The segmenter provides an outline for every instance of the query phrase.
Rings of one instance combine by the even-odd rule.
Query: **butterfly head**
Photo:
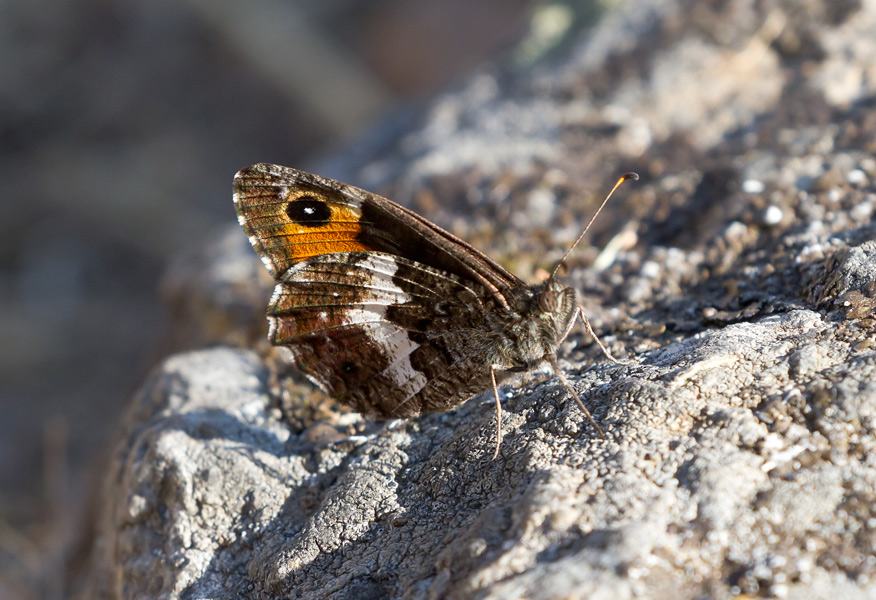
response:
[[[536,299],[536,303],[539,316],[544,323],[544,334],[552,343],[554,352],[559,343],[566,338],[574,324],[579,308],[579,303],[575,289],[564,285],[552,278],[547,281],[539,291]]]
[[[556,353],[557,347],[568,334],[575,322],[578,309],[577,295],[574,289],[563,285],[555,280],[550,280],[522,291],[526,296],[521,304],[525,303],[526,307],[521,306],[517,318],[509,319],[499,337],[498,354],[492,362],[507,371],[520,372],[532,370]]]

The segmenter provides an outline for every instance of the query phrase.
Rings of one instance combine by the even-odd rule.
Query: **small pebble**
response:
[[[770,226],[778,225],[783,220],[784,214],[780,207],[773,205],[770,206],[764,211],[762,219],[764,224]]]
[[[758,180],[752,179],[746,179],[742,184],[742,188],[744,192],[751,194],[757,194],[762,193],[765,189],[764,183]]]
[[[853,169],[846,174],[846,180],[849,184],[854,185],[864,185],[867,181],[867,174],[863,170],[859,169]]]
[[[648,260],[642,264],[640,272],[643,277],[650,279],[656,279],[660,274],[661,269],[660,264],[655,261]]]

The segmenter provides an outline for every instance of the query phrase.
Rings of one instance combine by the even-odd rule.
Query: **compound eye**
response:
[[[541,311],[545,313],[552,313],[557,311],[559,307],[559,297],[557,293],[549,290],[545,290],[538,296],[538,306]]]

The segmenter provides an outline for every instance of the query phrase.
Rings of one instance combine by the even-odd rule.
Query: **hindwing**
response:
[[[489,290],[414,261],[379,252],[351,252],[317,256],[292,266],[280,279],[268,309],[272,343],[290,348],[297,366],[328,393],[361,412],[387,417],[410,417],[425,412],[449,409],[483,390],[484,382],[489,376],[489,366],[484,359],[491,328],[487,317],[495,301]]]

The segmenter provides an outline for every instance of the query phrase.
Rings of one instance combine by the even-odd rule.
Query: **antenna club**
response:
[[[639,180],[639,176],[637,173],[633,172],[628,172],[621,176],[620,180],[625,181],[630,180],[637,181]]]

